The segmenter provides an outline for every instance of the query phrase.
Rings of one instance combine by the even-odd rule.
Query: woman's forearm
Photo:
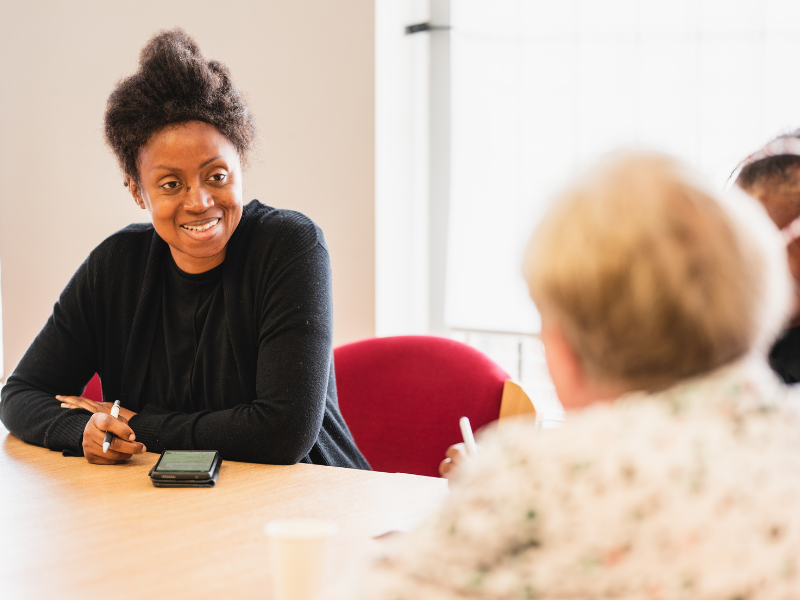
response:
[[[151,451],[191,449],[219,451],[223,459],[270,464],[293,464],[302,460],[309,452],[317,439],[324,414],[324,405],[295,412],[282,410],[265,400],[256,400],[252,404],[240,405],[227,410],[190,413],[170,412],[148,405],[129,422],[138,439]]]
[[[0,401],[0,419],[9,431],[26,442],[46,447],[52,450],[65,451],[74,455],[82,455],[81,442],[84,428],[92,414],[84,410],[68,410],[60,407],[60,403],[51,395],[38,389],[17,375],[11,375],[2,391],[2,401]]]

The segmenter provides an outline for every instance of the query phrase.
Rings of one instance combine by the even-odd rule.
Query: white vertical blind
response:
[[[427,333],[429,325],[429,227],[429,97],[430,41],[428,34],[405,35],[405,25],[429,21],[430,9],[427,0],[384,1],[375,3],[376,31],[376,93],[375,97],[376,125],[376,223],[375,241],[376,263],[376,334],[380,336]]]
[[[458,328],[536,333],[540,324],[520,273],[521,256],[528,237],[551,197],[574,171],[613,149],[642,147],[666,151],[698,167],[721,187],[737,161],[776,134],[800,126],[800,79],[795,72],[800,51],[800,2],[765,0],[604,0],[562,0],[558,2],[534,0],[460,0],[452,3],[452,188],[446,311],[447,325]]]

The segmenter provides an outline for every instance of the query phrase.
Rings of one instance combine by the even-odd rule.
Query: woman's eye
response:
[[[225,180],[227,178],[227,174],[225,173],[216,173],[210,177],[210,179],[217,182],[221,182]]]
[[[169,181],[163,184],[162,185],[163,188],[170,190],[176,189],[179,185],[179,183],[180,182],[172,180],[174,181]]]

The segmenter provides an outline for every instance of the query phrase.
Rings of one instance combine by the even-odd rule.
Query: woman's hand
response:
[[[128,420],[137,414],[125,408],[120,407],[119,417],[115,419],[110,414],[113,403],[98,402],[78,396],[66,396],[56,395],[56,399],[60,401],[62,408],[75,409],[80,407],[93,413],[84,430],[82,447],[87,461],[93,464],[119,464],[130,458],[134,454],[140,454],[146,451],[145,445],[134,441],[135,435],[132,429],[128,426]],[[106,430],[112,432],[114,436],[107,452],[103,453],[102,446]]]
[[[129,426],[126,418],[121,415],[116,419],[106,412],[100,411],[94,413],[88,422],[84,430],[82,445],[85,457],[90,464],[119,464],[130,458],[134,454],[142,454],[147,450],[143,444],[135,442],[135,434]],[[106,430],[110,431],[114,436],[106,454],[102,447]]]
[[[446,458],[442,460],[439,466],[439,472],[441,476],[451,480],[457,477],[458,471],[457,467],[470,459],[467,453],[466,448],[464,443],[459,443],[449,447],[446,452]]]
[[[109,414],[114,403],[108,402],[98,402],[85,398],[77,396],[66,396],[56,395],[55,398],[61,402],[61,407],[71,409],[82,408],[93,413],[104,413]],[[136,413],[127,409],[120,407],[119,417],[124,417],[127,423]]]

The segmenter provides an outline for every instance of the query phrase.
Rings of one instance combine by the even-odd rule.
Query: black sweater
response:
[[[773,370],[788,384],[792,384],[800,382],[800,327],[794,327],[785,332],[781,338],[775,343],[770,352],[769,357],[769,363]]]
[[[332,351],[332,302],[329,257],[321,230],[306,217],[296,212],[272,209],[254,201],[244,207],[242,220],[229,241],[222,276],[224,306],[219,327],[226,327],[229,335],[214,336],[219,364],[201,374],[206,392],[192,398],[194,405],[189,413],[170,410],[170,382],[157,377],[148,378],[151,352],[158,328],[162,326],[163,271],[170,249],[149,224],[130,226],[108,238],[93,251],[67,285],[46,324],[3,387],[0,416],[7,429],[27,442],[80,456],[82,432],[91,414],[81,409],[63,409],[53,395],[79,395],[95,371],[100,375],[104,399],[120,399],[122,406],[138,413],[129,424],[150,452],[168,449],[218,449],[224,459],[275,464],[302,462],[369,469],[338,411]]]

